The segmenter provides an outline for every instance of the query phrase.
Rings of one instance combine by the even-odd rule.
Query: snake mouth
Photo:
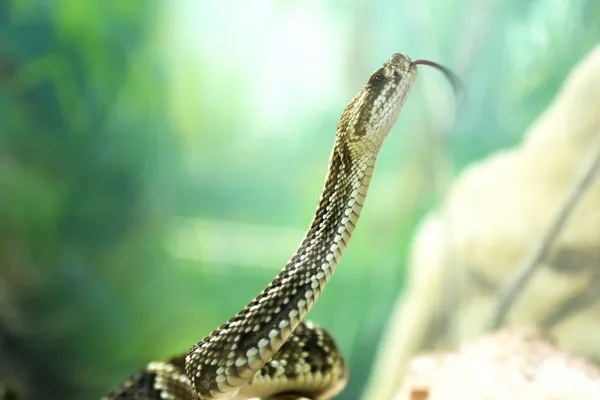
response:
[[[420,59],[410,61],[413,66],[423,65],[435,68],[444,74],[444,75],[450,82],[453,87],[455,93],[463,93],[464,85],[461,79],[452,71],[448,68],[438,63],[428,60]]]

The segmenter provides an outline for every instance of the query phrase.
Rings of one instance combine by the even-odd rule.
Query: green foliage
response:
[[[144,325],[134,326],[130,315],[133,296],[126,298],[134,287],[144,288],[145,281],[136,286],[136,276],[154,273],[165,259],[161,246],[170,199],[160,193],[173,192],[177,181],[166,176],[176,173],[177,146],[164,111],[164,78],[152,56],[149,35],[154,7],[143,1],[122,2],[38,1],[8,2],[0,4],[0,144],[0,238],[0,278],[6,286],[5,300],[0,320],[2,328],[0,374],[14,381],[25,398],[63,398],[99,396],[112,384],[123,377],[113,366],[120,361],[131,368],[142,360],[121,350],[120,344],[142,334]]]

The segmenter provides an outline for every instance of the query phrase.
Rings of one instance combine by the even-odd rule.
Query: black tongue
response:
[[[435,68],[444,74],[451,84],[456,98],[460,101],[464,95],[465,90],[465,86],[461,78],[451,70],[435,62],[427,60],[417,59],[419,60],[413,60],[412,63],[414,65],[423,65]]]

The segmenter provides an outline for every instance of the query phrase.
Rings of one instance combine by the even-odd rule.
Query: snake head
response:
[[[407,55],[400,53],[396,53],[384,63],[382,67],[373,73],[366,84],[346,108],[338,125],[338,136],[345,136],[346,140],[353,142],[367,141],[375,144],[379,147],[397,120],[402,107],[411,88],[417,77],[417,67]]]

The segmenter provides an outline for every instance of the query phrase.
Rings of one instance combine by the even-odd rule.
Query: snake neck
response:
[[[367,152],[353,152],[351,148],[341,140],[337,140],[330,158],[329,168],[315,215],[303,240],[297,251],[271,285],[286,279],[293,283],[293,288],[304,295],[296,294],[299,300],[306,299],[309,307],[297,307],[308,312],[314,302],[335,270],[351,238],[359,217],[367,194],[376,160],[377,152],[372,150]]]
[[[278,351],[312,307],[333,274],[349,242],[361,212],[373,172],[379,148],[376,143],[352,143],[338,136],[333,149],[325,182],[317,209],[308,230],[297,251],[278,275],[256,298],[235,316],[192,348],[187,357],[186,370],[200,399],[217,398],[234,393],[252,378],[257,371]]]

